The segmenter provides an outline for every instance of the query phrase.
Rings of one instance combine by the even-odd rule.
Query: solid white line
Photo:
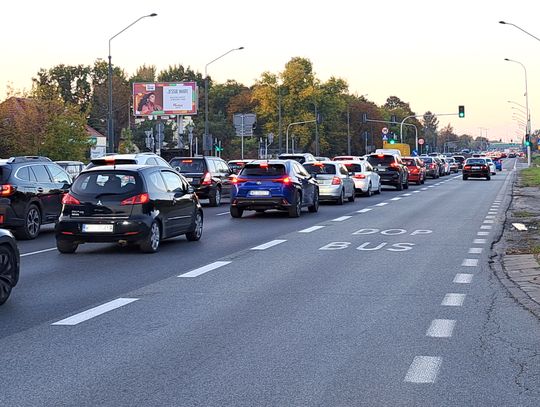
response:
[[[224,266],[232,262],[230,261],[217,261],[215,262],[207,265],[193,270],[191,271],[178,276],[179,277],[197,277],[205,273]]]
[[[376,204],[373,206],[379,207],[383,206],[388,205],[388,202],[382,202],[377,204]]]
[[[351,216],[343,216],[336,218],[331,221],[335,222],[339,222],[344,221],[351,218]]]
[[[406,375],[404,380],[405,382],[420,383],[431,383],[435,382],[442,361],[442,357],[420,356],[416,356],[413,361]]]
[[[476,235],[481,236],[485,236],[489,235],[489,232],[485,232],[481,231],[476,233],[478,234]]]
[[[70,325],[68,326],[76,325],[83,322],[100,315],[138,300],[137,298],[119,298],[101,305],[90,309],[54,323],[51,325]]]
[[[481,254],[483,250],[482,248],[470,248],[468,252],[470,254]]]
[[[464,284],[469,284],[472,282],[473,274],[459,273],[457,273],[453,281],[453,283]]]
[[[20,254],[20,257],[23,257],[38,254],[51,251],[57,250],[57,248],[55,246],[54,248],[50,248],[28,253]]]
[[[299,233],[310,233],[317,230],[324,228],[326,226],[318,225],[317,226],[313,226],[309,228],[304,229],[299,231]]]
[[[224,213],[219,213],[215,215],[217,216],[221,216],[229,214],[231,212],[222,212]]]
[[[403,199],[400,197],[397,197],[390,199],[390,201],[397,201]]]
[[[482,225],[481,224],[480,229],[486,229],[484,230],[492,229],[492,226],[490,225]]]
[[[462,266],[469,267],[476,267],[478,264],[478,259],[464,259],[462,263]]]
[[[452,336],[453,330],[455,326],[456,321],[447,319],[436,319],[431,322],[431,324],[426,333],[426,336],[440,338],[448,338]]]
[[[446,294],[441,303],[441,306],[462,306],[465,299],[466,294],[452,293],[448,293],[450,294]]]
[[[365,213],[370,211],[374,208],[366,208],[356,211],[358,213]]]
[[[473,244],[485,244],[487,241],[487,239],[474,239],[473,242]]]
[[[249,250],[265,250],[272,247],[285,242],[287,241],[282,239],[277,239],[272,241],[271,241],[255,247],[254,247]]]

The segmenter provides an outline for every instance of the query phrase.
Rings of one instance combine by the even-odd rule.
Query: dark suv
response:
[[[395,186],[397,190],[409,189],[408,170],[402,161],[399,155],[389,154],[379,154],[375,153],[367,156],[367,160],[373,167],[375,171],[379,174],[381,183],[383,185],[390,185]]]
[[[225,161],[219,157],[211,156],[206,156],[202,157],[176,157],[170,160],[170,165],[179,172],[186,177],[187,181],[194,187],[197,195],[200,199],[209,199],[210,206],[219,206],[223,196],[230,196],[231,188],[231,181],[230,176],[234,173]]]
[[[62,168],[46,157],[24,156],[0,160],[0,226],[12,230],[18,239],[33,239],[38,236],[42,224],[55,222],[61,213],[63,194],[67,192],[72,182],[70,175]]]

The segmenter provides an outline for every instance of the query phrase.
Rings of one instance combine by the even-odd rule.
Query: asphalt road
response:
[[[182,237],[164,243],[160,252],[151,256],[113,245],[82,245],[76,255],[59,255],[54,248],[52,228],[33,242],[20,242],[23,275],[12,297],[0,310],[0,344],[1,406],[403,406],[420,405],[447,406],[540,405],[539,373],[540,329],[537,319],[516,304],[489,269],[491,243],[500,237],[505,210],[509,203],[514,160],[507,160],[504,171],[487,180],[465,180],[453,175],[399,192],[388,188],[380,195],[339,206],[324,204],[316,215],[304,211],[298,220],[277,213],[249,214],[238,220],[229,217],[227,204],[217,208],[205,207],[204,233],[201,242],[188,242]]]

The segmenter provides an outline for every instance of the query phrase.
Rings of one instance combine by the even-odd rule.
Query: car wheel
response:
[[[193,229],[189,232],[186,233],[186,237],[188,241],[197,241],[201,239],[203,228],[203,217],[201,212],[197,211],[195,216]]]
[[[230,209],[230,213],[233,218],[241,218],[243,214],[243,209],[233,206],[231,206]]]
[[[382,188],[381,184],[380,183],[379,181],[378,189],[376,190],[376,194],[381,194]]]
[[[221,203],[221,189],[218,187],[216,187],[214,194],[209,197],[210,206],[216,207],[220,205]]]
[[[409,183],[408,179],[407,179],[403,187],[403,189],[409,189]]]
[[[78,247],[78,243],[73,242],[65,240],[57,240],[56,244],[57,246],[57,250],[61,253],[66,254],[70,254],[75,253]]]
[[[6,302],[14,286],[16,285],[18,278],[17,261],[15,252],[9,247],[3,244],[0,248],[0,305]]]
[[[339,197],[336,202],[337,205],[343,205],[344,203],[344,189],[342,189]]]
[[[425,184],[425,175],[420,182],[420,184]]]
[[[369,183],[368,187],[364,195],[364,196],[368,197],[372,196],[372,185],[373,184]]]
[[[294,203],[290,208],[289,206],[288,213],[289,217],[294,218],[300,217],[301,213],[302,203],[302,196],[299,192],[295,193],[295,198]]]
[[[308,207],[309,212],[314,213],[318,212],[319,206],[319,194],[318,190],[317,190],[314,196],[312,205]]]
[[[491,180],[491,176],[489,175],[487,175],[486,178],[486,180],[489,180],[487,181]]]
[[[353,203],[355,200],[356,194],[354,189],[353,187],[352,194],[348,199],[349,202]]]
[[[468,176],[466,175],[464,175],[462,176],[463,180],[468,180]]]
[[[403,185],[401,181],[401,179],[396,186],[396,190],[401,191],[403,190]]]
[[[29,240],[34,239],[39,235],[41,224],[41,215],[39,209],[36,205],[32,204],[28,208],[25,215],[25,221],[24,225],[20,228],[16,229],[14,235],[19,239]]]
[[[140,250],[146,253],[154,253],[158,251],[160,243],[161,237],[161,233],[159,225],[157,221],[153,221],[150,227],[149,232],[144,240],[140,244]]]

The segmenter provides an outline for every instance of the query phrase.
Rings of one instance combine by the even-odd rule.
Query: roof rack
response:
[[[53,162],[48,157],[38,156],[19,156],[15,157],[10,157],[7,162],[10,163],[34,162]]]

